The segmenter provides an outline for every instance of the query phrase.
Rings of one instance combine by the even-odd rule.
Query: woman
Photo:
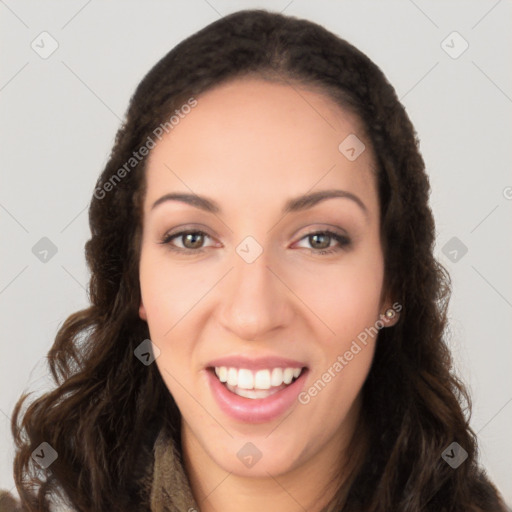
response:
[[[90,208],[91,239],[85,245],[90,274],[90,308],[71,315],[60,329],[48,357],[57,388],[22,410],[23,396],[14,410],[12,430],[16,440],[15,478],[25,511],[48,510],[59,499],[76,511],[310,510],[315,511],[505,511],[504,503],[477,463],[476,438],[463,411],[471,405],[464,387],[451,372],[450,354],[443,339],[450,288],[448,274],[433,256],[434,222],[428,203],[429,185],[411,121],[380,69],[356,48],[311,22],[262,11],[241,11],[215,22],[179,44],[148,73],[135,92],[109,160],[97,184]]]

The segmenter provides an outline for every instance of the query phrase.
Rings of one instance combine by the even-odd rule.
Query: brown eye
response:
[[[210,238],[208,234],[202,231],[196,230],[189,231],[182,231],[177,233],[165,235],[160,243],[169,246],[173,250],[180,252],[185,252],[189,251],[194,252],[201,252],[204,250],[203,245],[205,241],[205,237]],[[181,241],[182,246],[176,245],[174,241],[175,240]]]
[[[301,240],[307,239],[307,241],[311,248],[311,252],[321,255],[334,253],[339,251],[344,247],[349,246],[351,242],[349,238],[343,235],[330,231],[319,231],[305,235]],[[337,242],[338,246],[330,246],[333,240]]]
[[[331,237],[325,233],[316,233],[314,234],[308,235],[309,242],[314,249],[325,249],[329,247],[331,241]]]
[[[181,239],[185,248],[192,249],[196,249],[200,247],[204,241],[204,234],[197,232],[192,232],[194,233],[189,233],[185,235],[181,235]]]

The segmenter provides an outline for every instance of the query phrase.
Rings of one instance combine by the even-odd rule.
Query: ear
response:
[[[147,321],[147,316],[146,312],[142,299],[139,307],[139,317],[143,320]]]
[[[381,307],[379,318],[384,324],[384,327],[391,327],[395,325],[399,320],[401,311],[403,307],[401,303],[397,301],[393,301],[387,297],[386,300],[382,302]]]

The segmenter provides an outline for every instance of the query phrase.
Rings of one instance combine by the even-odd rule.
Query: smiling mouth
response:
[[[254,371],[244,368],[240,368],[222,366],[218,367],[211,367],[207,369],[232,393],[242,397],[255,400],[266,398],[286,388],[298,379],[306,368],[294,367],[288,367],[284,368],[278,367],[258,370]]]

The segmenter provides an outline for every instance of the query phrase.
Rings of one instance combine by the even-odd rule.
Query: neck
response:
[[[228,512],[242,510],[249,512],[265,510],[278,510],[282,512],[321,512],[329,503],[339,490],[347,490],[352,478],[359,466],[366,441],[363,429],[357,426],[357,434],[354,439],[357,443],[357,447],[351,441],[359,415],[358,413],[348,432],[329,441],[313,456],[303,463],[282,474],[263,476],[255,478],[235,474],[220,467],[201,446],[193,435],[187,428],[182,429],[182,443],[185,465],[192,491],[201,512]],[[347,448],[350,444],[351,452],[358,456],[347,457]]]

